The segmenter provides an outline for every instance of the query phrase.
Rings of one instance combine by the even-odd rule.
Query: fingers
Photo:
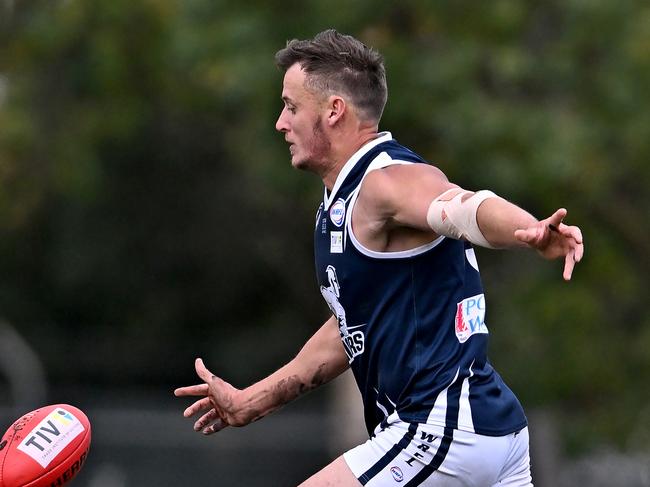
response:
[[[571,278],[573,270],[575,266],[576,261],[575,254],[575,250],[571,249],[565,257],[565,264],[563,273],[563,277],[565,281],[569,281]]]
[[[195,367],[196,371],[200,378],[204,380],[208,386],[212,384],[217,387],[215,393],[218,393],[223,386],[228,384],[220,378],[215,375],[206,368],[201,358],[197,358],[195,361]]]
[[[220,431],[228,426],[228,424],[221,419],[219,418],[211,425],[205,428],[201,431],[204,435],[208,435],[213,434]]]
[[[218,404],[227,404],[229,399],[227,392],[231,386],[222,379],[211,373],[205,366],[201,358],[195,360],[195,366],[197,374],[207,383],[209,392]]]
[[[178,397],[185,396],[207,396],[209,389],[209,382],[214,376],[208,370],[201,359],[197,358],[195,361],[195,369],[200,378],[204,380],[206,383],[178,388],[174,390],[174,395]]]
[[[576,263],[580,262],[584,254],[584,247],[582,234],[579,227],[562,225],[559,230],[565,238],[569,246],[565,256],[565,263],[563,277],[567,281],[571,279],[571,276]]]
[[[184,417],[188,418],[200,412],[213,407],[209,397],[205,397],[199,400],[198,400],[186,409],[183,413]]]
[[[575,249],[574,260],[575,262],[579,262],[581,261],[583,256],[584,256],[584,246],[581,240],[576,247]]]
[[[195,431],[201,431],[204,427],[217,419],[220,419],[218,412],[213,408],[206,413],[202,416],[195,422],[193,427]]]
[[[220,431],[229,425],[220,417],[215,409],[212,409],[195,422],[194,426],[194,430],[198,432],[200,431],[205,435],[209,435]]]
[[[197,375],[207,383],[209,383],[213,376],[213,375],[205,366],[201,358],[197,358],[195,361],[195,368]]]
[[[579,227],[567,225],[562,222],[568,213],[566,209],[560,208],[547,219],[542,221],[537,225],[528,228],[516,230],[514,234],[515,238],[533,248],[537,249],[539,253],[547,259],[564,258],[563,278],[567,281],[571,279],[576,263],[580,262],[584,254],[583,236]]]
[[[557,226],[558,231],[566,240],[570,246],[565,256],[565,263],[563,277],[566,281],[570,280],[576,263],[580,262],[584,254],[584,248],[582,232],[578,226],[571,226],[560,223]],[[554,214],[552,218],[562,212],[563,214],[562,219],[566,216],[566,209],[560,209]]]
[[[580,262],[584,254],[584,247],[582,233],[578,227],[562,225],[560,228],[561,233],[565,236],[569,242],[573,240],[574,244],[572,245],[573,257],[574,262]]]
[[[567,211],[565,208],[561,208],[557,210],[556,211],[556,212],[548,218],[548,224],[551,225],[557,229],[561,226],[560,225],[565,217],[566,217]]]
[[[565,234],[568,238],[572,239],[575,243],[574,250],[574,262],[580,262],[584,254],[584,249],[583,238],[581,230],[577,227],[572,226],[565,229]]]
[[[532,248],[539,250],[545,245],[549,238],[548,235],[548,226],[541,224],[536,225],[528,228],[515,230],[514,237],[521,242]]]
[[[194,431],[200,432],[205,435],[209,435],[220,431],[228,426],[228,425],[219,415],[218,411],[212,407],[212,403],[209,397],[204,397],[185,409],[182,415],[186,418],[189,418],[202,411],[210,409],[196,421],[193,427]]]
[[[562,224],[559,228],[560,233],[565,237],[570,238],[574,240],[578,243],[583,243],[583,238],[582,233],[579,227],[566,225]]]
[[[203,396],[207,395],[208,391],[208,384],[200,384],[198,385],[188,386],[175,389],[173,394],[178,397],[185,396]]]
[[[221,403],[220,399],[224,394],[222,388],[228,385],[224,381],[212,374],[205,366],[201,358],[195,359],[195,368],[197,375],[206,383],[197,385],[189,386],[178,388],[174,391],[175,396],[204,396],[185,409],[183,416],[188,418],[207,410],[194,424],[194,431],[199,431],[206,435],[215,433],[227,427],[228,423],[222,419],[218,410]],[[212,384],[213,390],[210,389]]]

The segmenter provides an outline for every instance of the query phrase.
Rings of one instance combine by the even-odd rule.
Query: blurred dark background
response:
[[[490,307],[491,359],[530,414],[536,486],[650,486],[650,315],[647,310],[650,266],[650,5],[643,0],[347,1],[283,2],[216,0],[0,0],[0,418],[4,429],[19,415],[46,403],[71,403],[88,412],[94,427],[93,450],[75,485],[97,487],[161,485],[287,486],[297,484],[346,448],[344,424],[355,419],[348,386],[334,383],[253,426],[207,439],[195,435],[180,413],[189,402],[171,397],[174,387],[196,383],[192,360],[199,355],[213,371],[240,388],[263,377],[291,358],[327,317],[313,274],[311,225],[323,189],[318,178],[291,170],[287,145],[273,127],[280,110],[281,75],[272,58],[289,38],[307,38],[330,26],[354,35],[385,54],[390,98],[381,126],[445,171],[451,180],[471,189],[489,188],[543,218],[559,207],[568,207],[568,222],[581,225],[587,243],[586,255],[569,284],[561,280],[561,262],[547,262],[530,253],[477,250]]]

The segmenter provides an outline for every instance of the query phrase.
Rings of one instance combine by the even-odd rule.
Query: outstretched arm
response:
[[[243,390],[237,389],[213,374],[206,368],[201,359],[196,359],[195,366],[197,374],[205,383],[179,388],[174,391],[175,396],[203,396],[184,411],[184,416],[188,418],[200,413],[204,414],[194,423],[194,429],[205,434],[212,434],[228,426],[244,426],[267,415],[309,391],[329,381],[344,372],[349,366],[346,354],[341,342],[336,318],[332,316],[306,343],[296,357],[287,364],[266,378]]]
[[[394,228],[410,228],[420,231],[432,231],[436,234],[458,239],[464,239],[481,246],[493,248],[529,247],[535,249],[546,259],[565,258],[563,278],[570,279],[575,264],[581,260],[584,250],[581,231],[578,227],[566,225],[562,222],[567,213],[565,209],[559,209],[547,219],[539,221],[526,211],[489,191],[474,192],[465,190],[449,182],[444,174],[435,167],[422,164],[392,166],[370,172],[364,180],[355,212],[360,212],[369,223],[367,227],[386,232]]]

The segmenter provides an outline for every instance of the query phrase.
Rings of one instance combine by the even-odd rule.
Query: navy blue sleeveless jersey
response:
[[[315,232],[315,256],[317,277],[321,292],[338,321],[342,341],[363,399],[366,427],[370,433],[390,415],[396,413],[403,421],[425,423],[493,436],[505,435],[522,429],[527,423],[520,403],[490,364],[487,357],[488,331],[485,321],[485,300],[474,251],[469,243],[443,237],[416,249],[398,252],[378,252],[365,248],[352,233],[351,216],[363,177],[369,171],[394,164],[425,163],[419,156],[394,141],[389,133],[382,133],[378,138],[362,147],[344,166],[331,192],[325,191],[324,200],[318,211]]]

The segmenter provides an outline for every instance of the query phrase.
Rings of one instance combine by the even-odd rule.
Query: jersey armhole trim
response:
[[[392,165],[403,164],[414,164],[410,161],[393,159],[385,152],[381,152],[369,166],[360,182],[351,195],[350,203],[346,212],[346,219],[345,228],[346,234],[356,249],[362,254],[368,257],[379,259],[396,259],[413,257],[424,253],[440,244],[445,238],[445,236],[441,236],[426,244],[411,249],[400,251],[385,252],[375,251],[367,248],[355,237],[352,227],[352,217],[354,206],[364,179],[368,173],[374,170],[384,168]]]

